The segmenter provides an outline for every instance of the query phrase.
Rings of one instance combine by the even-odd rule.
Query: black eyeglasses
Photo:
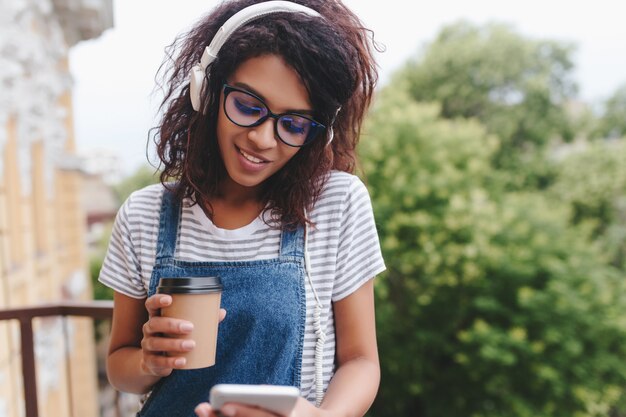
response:
[[[257,126],[263,123],[270,117],[274,119],[274,128],[276,136],[285,144],[294,147],[300,147],[310,143],[323,132],[327,129],[323,124],[319,123],[307,116],[295,113],[288,113],[276,114],[272,113],[262,99],[251,93],[242,89],[224,84],[223,86],[224,98],[224,111],[229,120],[236,125],[243,127],[252,127]]]

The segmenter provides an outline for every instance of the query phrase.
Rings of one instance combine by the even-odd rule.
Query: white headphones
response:
[[[228,19],[219,29],[209,45],[205,49],[199,63],[195,64],[190,71],[189,77],[190,83],[190,97],[194,111],[200,111],[201,107],[201,95],[207,75],[206,72],[207,67],[216,59],[221,48],[224,44],[236,30],[250,22],[270,14],[282,12],[293,13],[303,13],[315,17],[322,17],[318,12],[308,7],[288,1],[273,0],[249,6],[241,10]],[[333,119],[329,128],[327,145],[331,143],[334,137],[334,133],[332,127]]]
[[[199,63],[193,66],[190,72],[190,97],[194,110],[200,111],[201,105],[201,94],[206,76],[206,69],[216,58],[221,48],[234,32],[241,27],[252,21],[270,14],[282,12],[295,13],[303,13],[311,16],[322,17],[318,12],[305,6],[287,1],[268,1],[244,8],[227,20],[220,28],[212,40],[209,46],[206,47]]]

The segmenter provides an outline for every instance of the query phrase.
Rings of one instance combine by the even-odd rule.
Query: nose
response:
[[[277,138],[275,138],[275,133],[274,126],[275,120],[270,117],[261,124],[250,129],[248,136],[249,140],[253,142],[258,149],[269,149],[275,147],[277,144]]]

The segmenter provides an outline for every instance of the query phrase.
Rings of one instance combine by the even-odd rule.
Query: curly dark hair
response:
[[[361,126],[378,78],[376,65],[372,55],[373,41],[372,32],[364,27],[356,15],[338,0],[301,0],[295,1],[319,12],[324,19],[300,13],[275,13],[253,21],[237,30],[222,47],[217,58],[207,69],[208,81],[201,96],[202,112],[193,111],[189,93],[188,75],[191,67],[199,61],[204,50],[224,22],[238,11],[260,1],[256,0],[233,0],[224,2],[203,18],[188,32],[177,38],[167,49],[167,57],[159,71],[163,70],[164,98],[160,107],[164,117],[153,131],[158,156],[161,182],[171,188],[169,181],[175,178],[177,186],[172,189],[179,198],[188,197],[195,203],[201,204],[212,215],[211,198],[217,195],[218,186],[227,174],[220,156],[216,135],[216,129],[222,85],[241,63],[248,59],[270,54],[278,55],[299,74],[308,92],[317,119],[328,126],[333,125],[334,139],[329,146],[322,137],[300,149],[290,161],[263,184],[261,200],[282,226],[292,227],[308,222],[305,211],[310,210],[319,196],[332,169],[354,173],[356,165],[356,146],[359,139]]]

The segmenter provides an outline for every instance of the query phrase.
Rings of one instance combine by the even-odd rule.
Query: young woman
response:
[[[175,44],[178,52],[168,73],[163,115],[155,140],[161,164],[161,183],[134,192],[119,211],[99,281],[115,290],[115,306],[107,367],[110,382],[121,391],[150,394],[138,416],[215,416],[207,401],[210,388],[217,383],[293,385],[302,392],[292,416],[363,416],[373,401],[379,382],[372,277],[384,270],[369,196],[362,182],[352,174],[356,164],[355,147],[377,78],[368,30],[339,0],[268,1],[238,0],[223,2]],[[219,275],[223,283],[222,318],[218,336],[216,366],[197,370],[182,370],[185,360],[175,354],[193,349],[193,341],[161,335],[190,333],[191,323],[159,316],[159,309],[172,303],[171,296],[154,293],[160,277],[204,276]],[[272,416],[268,411],[231,403],[219,411],[226,416]]]

